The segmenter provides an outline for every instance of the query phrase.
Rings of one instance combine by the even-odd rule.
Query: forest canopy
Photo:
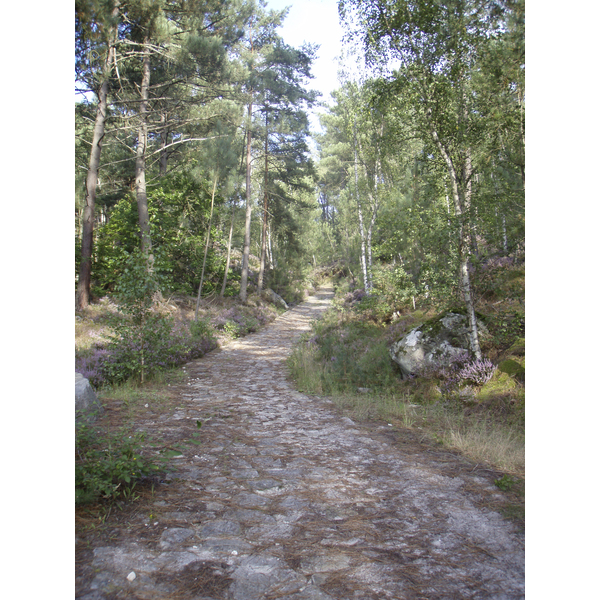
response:
[[[524,2],[520,0],[339,0],[339,17],[348,34],[347,42],[360,49],[366,65],[359,78],[341,80],[330,104],[321,108],[321,132],[310,131],[308,112],[319,104],[318,94],[308,88],[317,47],[290,47],[278,32],[288,12],[272,10],[261,0],[75,0],[75,80],[82,99],[75,104],[75,276],[77,309],[114,290],[132,253],[139,250],[146,258],[148,269],[162,273],[165,291],[197,297],[211,293],[241,297],[271,287],[291,303],[301,298],[302,287],[318,270],[351,278],[367,297],[375,297],[390,315],[408,308],[461,305],[470,317],[472,352],[481,357],[475,314],[478,304],[490,295],[499,267],[524,263],[525,133],[525,91]]]

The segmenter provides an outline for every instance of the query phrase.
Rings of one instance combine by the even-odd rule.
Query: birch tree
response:
[[[387,79],[386,93],[410,97],[419,130],[430,142],[446,166],[457,227],[459,266],[458,278],[469,319],[471,349],[478,360],[481,356],[470,271],[471,229],[472,188],[474,176],[472,153],[485,137],[485,125],[476,109],[477,97],[472,88],[472,77],[483,48],[505,31],[506,14],[510,12],[510,2],[505,5],[485,0],[452,0],[446,3],[424,0],[409,1],[403,0],[341,0],[340,13],[352,29],[353,35],[362,41],[368,63],[383,70]],[[392,72],[387,65],[393,60],[401,67]]]

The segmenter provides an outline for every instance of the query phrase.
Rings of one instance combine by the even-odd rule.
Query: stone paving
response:
[[[152,517],[132,534],[93,550],[88,577],[78,585],[77,597],[86,600],[133,598],[149,600],[183,599],[202,600],[287,600],[524,598],[524,536],[498,514],[482,505],[481,499],[498,493],[490,481],[475,474],[456,476],[456,470],[444,470],[445,463],[423,453],[403,453],[401,446],[391,443],[384,426],[367,428],[339,415],[329,401],[296,392],[287,378],[285,362],[293,343],[329,305],[333,290],[324,288],[306,302],[290,310],[262,330],[186,366],[189,378],[179,409],[158,424],[165,433],[192,428],[197,418],[203,421],[201,444],[173,461],[177,466],[172,482],[156,494]]]

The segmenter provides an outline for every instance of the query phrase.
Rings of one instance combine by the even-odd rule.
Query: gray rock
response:
[[[452,360],[464,353],[471,354],[468,332],[468,320],[466,316],[458,313],[448,312],[412,330],[400,340],[392,345],[390,349],[390,355],[393,361],[399,365],[403,378],[413,374],[418,374],[428,367],[435,366],[447,366],[451,364]],[[478,330],[480,341],[490,334],[482,321],[478,320]]]
[[[216,537],[238,535],[241,533],[241,528],[240,524],[234,521],[216,520],[209,523],[202,528],[201,533],[202,537]]]
[[[102,412],[103,408],[94,391],[88,379],[84,378],[81,373],[75,373],[75,403],[76,421],[79,422],[83,420],[92,421],[97,417],[95,413]]]
[[[282,560],[266,553],[258,555],[252,555],[241,559],[237,567],[231,576],[233,581],[230,591],[234,600],[260,600],[271,595],[271,591],[275,597],[281,597],[287,594],[293,594],[305,588],[307,582],[306,578],[287,567]]]
[[[274,292],[272,289],[268,288],[268,289],[264,291],[265,296],[274,304],[284,309],[284,310],[288,310],[288,305],[283,298]]]
[[[182,543],[194,535],[194,531],[186,528],[171,528],[163,531],[161,535],[160,547],[163,549],[167,549],[171,547]]]

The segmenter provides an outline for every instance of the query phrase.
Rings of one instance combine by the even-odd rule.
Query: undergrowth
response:
[[[487,357],[480,361],[474,361],[466,354],[449,366],[432,367],[418,377],[403,380],[389,353],[390,345],[433,314],[424,310],[396,312],[394,319],[390,317],[392,309],[385,303],[378,307],[377,296],[365,297],[362,290],[352,290],[346,285],[338,288],[333,307],[299,341],[288,360],[288,366],[298,389],[307,393],[330,396],[337,405],[356,419],[378,419],[417,431],[432,441],[439,442],[481,464],[485,464],[519,477],[524,477],[524,388],[521,382],[499,371],[497,363]],[[492,314],[489,320],[492,338],[487,347],[488,356],[498,357],[524,333],[519,309],[511,314]]]
[[[117,503],[137,499],[140,482],[148,481],[166,469],[168,460],[181,452],[150,439],[138,427],[148,410],[156,414],[172,409],[171,404],[178,394],[170,392],[170,386],[181,384],[187,377],[184,365],[216,348],[219,343],[248,334],[275,319],[279,312],[276,308],[255,298],[252,304],[242,305],[237,300],[213,298],[202,301],[199,320],[193,320],[195,300],[183,301],[180,308],[170,305],[171,298],[156,302],[157,282],[154,275],[149,275],[143,257],[134,255],[114,297],[103,299],[76,316],[76,370],[91,382],[104,406],[110,407],[106,414],[97,415],[93,425],[87,420],[76,424],[75,473],[76,505],[96,505],[100,511]],[[196,433],[182,443],[200,444]]]
[[[75,473],[75,496],[76,504],[86,504],[104,500],[113,501],[121,498],[134,499],[134,489],[139,480],[160,472],[163,467],[163,462],[145,453],[142,448],[147,436],[142,432],[136,432],[127,426],[113,432],[104,432],[86,423],[81,423],[77,425],[76,438]]]

